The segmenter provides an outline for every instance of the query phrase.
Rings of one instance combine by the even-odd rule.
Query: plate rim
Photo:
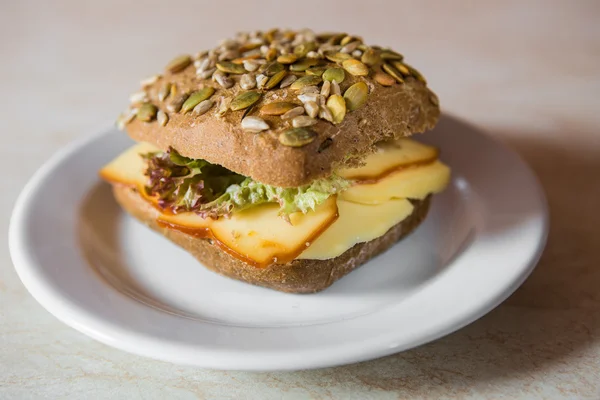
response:
[[[216,369],[268,371],[281,370],[292,370],[328,367],[369,360],[406,350],[445,336],[460,329],[485,315],[507,299],[529,276],[538,262],[546,245],[549,228],[548,202],[538,177],[520,155],[484,131],[459,118],[446,114],[443,117],[458,121],[484,137],[505,152],[511,153],[530,174],[535,184],[532,188],[539,203],[542,222],[536,247],[520,272],[519,276],[487,303],[479,306],[476,312],[462,316],[444,328],[394,347],[389,347],[378,352],[369,351],[345,357],[322,357],[291,364],[269,360],[255,367],[251,363],[231,360],[224,350],[201,349],[206,356],[202,361],[184,357],[164,357],[158,352],[150,350],[157,345],[165,347],[164,339],[141,337],[136,332],[132,332],[115,325],[67,299],[62,298],[40,282],[35,273],[36,265],[28,253],[24,230],[28,206],[33,201],[31,194],[43,179],[49,176],[60,163],[89,144],[114,130],[111,125],[103,125],[91,135],[83,135],[56,152],[30,177],[15,202],[9,224],[9,250],[14,267],[19,277],[32,296],[50,313],[67,325],[101,342],[124,351],[165,361]],[[132,341],[150,342],[137,347],[128,345],[128,340],[116,340],[118,336],[126,337],[133,335]],[[99,324],[114,333],[110,336],[95,328]]]

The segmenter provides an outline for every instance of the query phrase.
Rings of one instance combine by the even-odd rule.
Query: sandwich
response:
[[[428,88],[424,77],[395,50],[365,43],[360,37],[347,34],[316,34],[309,30],[275,30],[240,33],[207,51],[177,57],[167,64],[162,73],[143,80],[139,91],[131,95],[129,107],[116,122],[136,143],[101,169],[100,176],[112,185],[115,199],[129,214],[192,254],[206,267],[227,277],[285,292],[312,293],[321,290],[384,251],[414,230],[426,217],[432,196],[447,187],[451,170],[439,160],[439,150],[407,137],[432,129],[440,116],[438,97]]]

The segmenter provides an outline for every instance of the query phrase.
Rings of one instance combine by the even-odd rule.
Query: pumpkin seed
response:
[[[391,61],[390,64],[391,64],[402,73],[402,75],[406,77],[411,76],[411,72],[409,68],[403,63],[400,61]]]
[[[339,52],[326,52],[324,55],[327,59],[333,62],[337,63],[341,63],[346,60],[352,59],[352,56],[348,54]]]
[[[310,75],[306,75],[296,80],[290,87],[293,90],[299,90],[304,87],[306,86],[310,86],[319,84],[322,82],[322,78],[318,76]]]
[[[339,83],[343,82],[345,78],[345,74],[344,69],[340,68],[328,68],[323,74],[323,80],[328,81],[335,81]]]
[[[258,101],[262,96],[260,92],[256,91],[249,91],[240,94],[233,99],[229,108],[233,111],[244,109],[250,106]]]
[[[390,64],[386,63],[385,62],[382,66],[383,70],[393,77],[398,83],[403,83],[404,81],[403,77],[400,71],[398,71],[395,67]]]
[[[143,103],[137,111],[136,118],[142,121],[148,122],[153,120],[156,116],[158,110],[157,107],[150,103]]]
[[[365,50],[361,57],[361,61],[365,64],[369,66],[373,66],[381,62],[381,58],[379,54],[376,50],[370,48],[366,50]]]
[[[264,67],[259,68],[259,72],[260,72],[265,75],[270,77],[284,70],[286,68],[281,63],[274,61],[276,62],[268,63],[270,64],[265,64]]]
[[[339,33],[337,34],[332,34],[327,41],[328,44],[336,45],[341,43],[339,42],[344,39],[347,35],[346,33]]]
[[[296,117],[292,120],[292,125],[295,129],[296,128],[306,127],[314,125],[318,122],[317,120],[308,116],[301,115]]]
[[[243,65],[227,61],[217,62],[216,65],[217,69],[226,73],[237,74],[242,74],[246,73],[246,71]]]
[[[284,88],[290,86],[293,82],[297,80],[297,77],[294,75],[290,75],[292,74],[285,76],[282,80],[280,84],[280,88]]]
[[[409,70],[412,76],[413,76],[419,81],[424,84],[428,83],[426,81],[426,80],[422,74],[417,70],[413,67],[407,64],[404,65],[409,69]]]
[[[344,98],[346,102],[346,107],[349,111],[353,111],[359,108],[364,105],[367,99],[368,93],[368,85],[364,82],[357,82],[348,88],[344,94]]]
[[[291,110],[298,107],[298,105],[290,102],[285,102],[281,101],[279,102],[274,102],[263,105],[260,110],[260,115],[273,115],[277,116],[282,115]]]
[[[193,113],[197,115],[202,115],[206,113],[214,104],[214,100],[208,99],[201,102],[197,105],[194,108],[192,112]]]
[[[318,114],[319,108],[318,104],[317,103],[312,101],[307,101],[309,102],[304,103],[304,108],[307,114],[312,118],[316,118]]]
[[[301,72],[305,71],[311,67],[315,66],[319,63],[319,59],[310,58],[306,58],[290,66],[290,70],[296,72]]]
[[[278,138],[280,143],[286,146],[291,147],[301,147],[309,144],[314,141],[317,135],[314,131],[308,128],[292,128],[286,130],[280,134]]]
[[[305,111],[304,107],[300,106],[293,108],[282,115],[281,116],[282,119],[289,119],[302,115]]]
[[[282,64],[291,64],[297,61],[298,57],[294,54],[284,54],[286,55],[281,55],[278,57],[277,58],[277,62],[281,63]]]
[[[161,126],[165,126],[168,123],[169,119],[168,115],[163,111],[162,110],[158,110],[156,117],[158,122]]]
[[[327,68],[326,67],[322,67],[314,66],[315,67],[311,67],[305,70],[305,73],[308,75],[322,76],[325,71]]]
[[[328,98],[327,103],[327,108],[331,111],[333,118],[333,123],[338,124],[342,122],[345,116],[346,112],[346,105],[345,101],[343,97],[339,95],[333,95]]]
[[[340,50],[341,53],[345,53],[350,54],[355,50],[356,50],[358,46],[361,42],[357,41],[353,41],[346,44],[342,45],[343,46]]]
[[[166,83],[162,85],[158,92],[157,96],[159,101],[163,101],[169,96],[171,89],[172,84],[170,82],[166,82]]]
[[[395,83],[395,79],[393,77],[386,73],[381,71],[377,71],[373,76],[374,80],[383,86],[391,86]]]
[[[341,39],[341,40],[339,44],[342,46],[346,46],[348,44],[352,42],[357,41],[359,42],[359,45],[362,41],[363,40],[359,37],[351,36],[352,35],[348,35]]]
[[[270,48],[267,52],[265,56],[266,60],[268,61],[272,61],[276,59],[278,53],[276,48]]]
[[[284,70],[283,70],[270,77],[268,81],[266,83],[264,87],[267,89],[271,89],[281,82],[286,75],[288,73]]]
[[[196,105],[205,100],[211,97],[215,93],[215,89],[211,87],[206,87],[191,94],[183,104],[181,108],[181,113],[186,113],[192,110]]]
[[[256,80],[253,74],[245,74],[241,76],[239,83],[241,88],[245,90],[249,90],[253,89],[256,85]]]
[[[435,94],[431,93],[429,97],[430,103],[437,107],[439,106],[439,100],[437,96]]]
[[[246,132],[257,133],[269,129],[269,126],[262,118],[254,116],[248,116],[243,118],[241,122],[241,126],[243,130],[248,131]]]
[[[297,57],[298,58],[302,58],[306,56],[308,52],[315,50],[317,46],[315,42],[306,42],[298,45],[294,48],[294,53]]]
[[[182,71],[189,66],[192,62],[192,58],[188,55],[180,55],[167,64],[166,69],[168,71],[171,73],[177,73]]]
[[[402,54],[396,52],[391,50],[384,50],[380,53],[380,57],[384,60],[398,60],[400,61],[404,58]]]
[[[351,59],[343,61],[342,65],[345,70],[351,74],[355,76],[365,76],[369,74],[369,68],[364,64],[360,61],[354,59]]]

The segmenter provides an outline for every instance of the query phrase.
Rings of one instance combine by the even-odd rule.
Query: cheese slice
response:
[[[412,204],[406,199],[397,199],[374,205],[367,205],[341,200],[337,202],[339,215],[338,219],[325,231],[297,258],[302,259],[314,259],[323,260],[337,257],[358,243],[371,241],[385,234],[390,228],[399,223],[411,214],[414,208]]]
[[[129,186],[144,187],[145,179],[144,172],[146,168],[146,162],[141,156],[142,154],[159,151],[161,150],[148,143],[142,142],[131,147],[122,153],[109,163],[102,168],[99,172],[100,177],[109,182],[124,184]]]
[[[447,186],[450,180],[450,169],[444,164],[438,161],[436,161],[430,164],[403,169],[401,169],[373,183],[362,183],[356,184],[340,194],[340,198],[344,200],[365,204],[379,204],[384,203],[392,199],[406,198],[413,199],[424,199],[427,195],[440,192]]]
[[[365,164],[357,168],[344,168],[335,172],[343,178],[354,180],[363,181],[368,181],[382,178],[389,174],[404,168],[413,167],[421,165],[425,165],[434,162],[438,157],[438,150],[434,147],[423,144],[407,138],[393,141],[383,142],[377,145],[377,151],[371,154],[365,158]]]

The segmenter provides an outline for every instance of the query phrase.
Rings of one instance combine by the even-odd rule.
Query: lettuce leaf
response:
[[[173,148],[166,152],[151,153],[144,155],[148,166],[145,173],[148,178],[146,193],[151,196],[156,196],[160,207],[170,209],[173,213],[192,211],[204,217],[216,218],[266,203],[278,203],[280,207],[280,215],[287,219],[289,215],[295,212],[307,212],[314,209],[332,195],[341,192],[350,186],[350,181],[335,175],[325,179],[318,179],[310,184],[294,188],[284,188],[263,184],[203,160],[184,157],[177,153]]]

